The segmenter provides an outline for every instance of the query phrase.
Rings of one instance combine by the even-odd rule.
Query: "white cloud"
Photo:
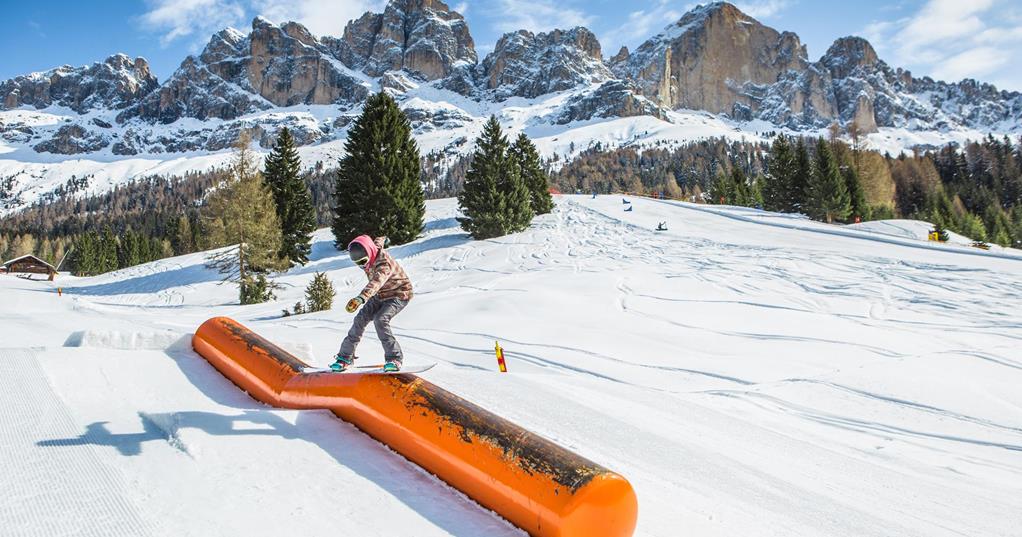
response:
[[[493,26],[498,32],[507,32],[524,29],[536,32],[547,31],[555,29],[568,29],[578,26],[588,26],[594,21],[594,17],[587,15],[579,10],[566,8],[552,0],[498,0],[494,16],[499,20]]]
[[[735,6],[748,15],[754,18],[769,18],[775,16],[789,7],[794,3],[792,0],[752,0],[750,1],[744,1],[736,2]]]
[[[208,38],[209,34],[229,26],[235,26],[244,20],[245,10],[238,2],[230,0],[149,0],[150,10],[140,17],[142,24],[147,28],[163,32],[159,40],[164,47],[176,40],[193,36]]]
[[[453,7],[453,11],[454,11],[462,15],[466,14],[469,8],[469,5],[467,1],[464,1],[460,3]]]
[[[1022,90],[1022,19],[1010,0],[929,0],[914,13],[898,20],[872,22],[861,32],[874,46],[880,55],[893,65],[907,67],[918,75],[926,74],[942,80],[955,81],[965,78],[975,78],[1008,89]]]
[[[382,11],[386,4],[385,0],[177,0],[148,0],[149,10],[139,19],[146,29],[162,33],[159,40],[165,46],[182,39],[191,39],[193,48],[205,42],[211,34],[229,26],[244,29],[255,15],[261,15],[276,22],[295,21],[305,25],[313,34],[340,36],[347,22],[362,15],[367,11]]]
[[[601,36],[601,43],[605,46],[604,54],[614,54],[622,46],[629,46],[633,48],[640,43],[681,18],[684,13],[673,8],[671,0],[657,0],[649,9],[634,11],[629,14],[626,21],[617,27]]]
[[[934,75],[940,79],[951,80],[958,80],[968,77],[982,77],[993,73],[1008,63],[1010,56],[1006,51],[990,47],[977,47],[960,53],[945,59],[934,68]]]
[[[276,22],[294,21],[303,24],[315,35],[341,36],[346,23],[361,16],[367,11],[380,12],[385,8],[386,0],[252,0],[254,11]]]

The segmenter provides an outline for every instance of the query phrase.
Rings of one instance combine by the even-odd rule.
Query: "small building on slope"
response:
[[[0,267],[0,273],[7,273],[12,274],[16,273],[37,274],[46,274],[49,280],[53,281],[57,273],[56,268],[45,261],[33,255],[25,255],[3,263]]]

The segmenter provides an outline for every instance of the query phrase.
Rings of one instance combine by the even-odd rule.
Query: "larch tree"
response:
[[[272,298],[272,285],[268,284],[265,273],[285,267],[279,256],[281,245],[281,230],[272,193],[266,185],[257,167],[255,156],[250,148],[250,138],[243,134],[238,140],[228,176],[208,198],[204,207],[204,221],[210,245],[221,249],[207,256],[207,265],[224,275],[224,280],[239,283],[239,294],[242,304],[263,302]]]

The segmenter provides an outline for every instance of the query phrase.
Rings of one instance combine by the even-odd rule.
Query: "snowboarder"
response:
[[[367,235],[359,235],[348,246],[348,252],[351,259],[365,271],[369,281],[363,290],[346,304],[346,312],[353,313],[363,307],[356,316],[347,336],[343,341],[330,369],[339,372],[344,371],[354,363],[356,348],[367,325],[373,321],[378,336],[384,348],[385,363],[384,372],[394,372],[401,369],[403,354],[390,326],[391,319],[406,307],[413,295],[412,285],[405,271],[385,249],[389,242],[385,237],[379,237],[374,240]]]
[[[667,229],[666,222],[659,222],[656,231],[667,231]]]

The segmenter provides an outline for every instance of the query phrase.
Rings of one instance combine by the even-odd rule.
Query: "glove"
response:
[[[348,301],[345,309],[349,313],[354,313],[360,306],[364,304],[364,300],[361,296],[357,296]]]

